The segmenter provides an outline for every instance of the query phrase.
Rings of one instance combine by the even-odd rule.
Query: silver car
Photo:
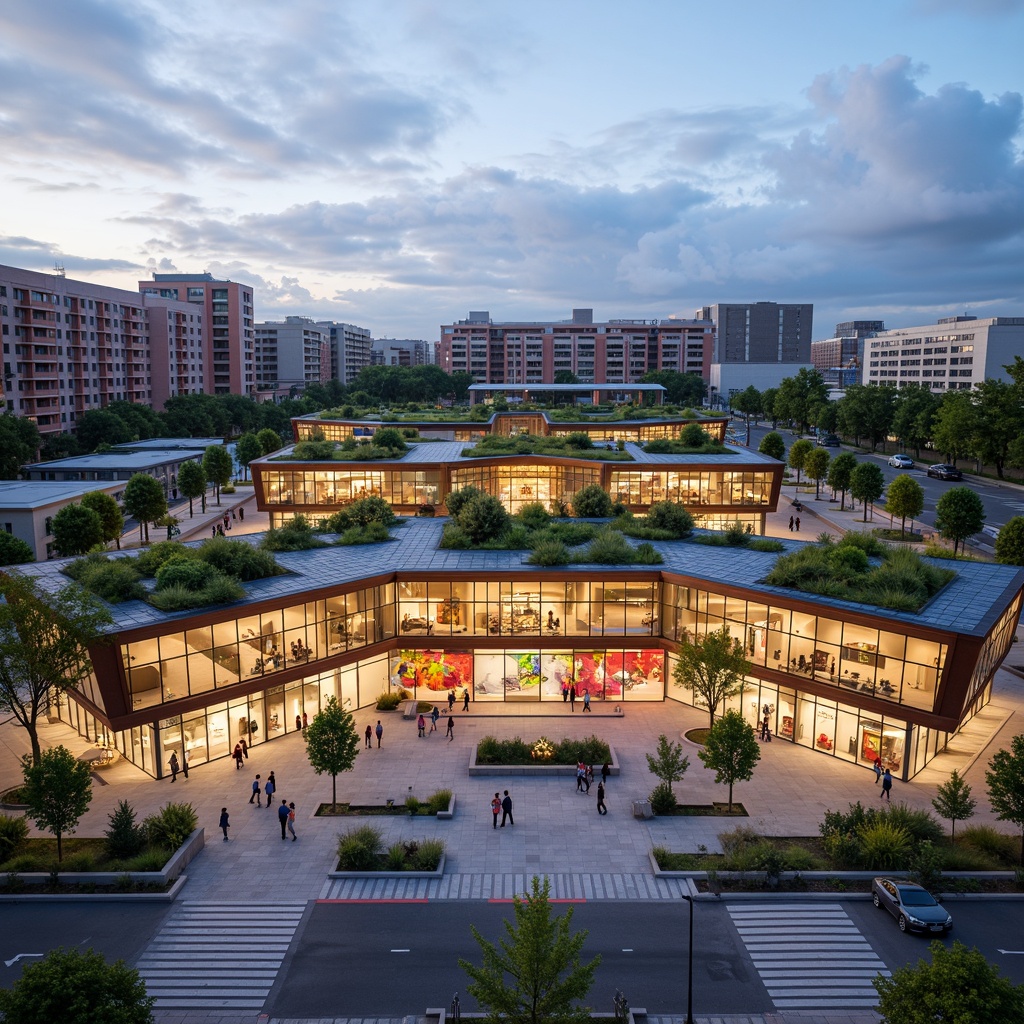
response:
[[[943,909],[929,892],[919,885],[906,881],[877,877],[872,880],[872,898],[875,906],[887,909],[897,920],[901,931],[911,930],[932,933],[947,933],[951,928],[953,923],[950,915]]]

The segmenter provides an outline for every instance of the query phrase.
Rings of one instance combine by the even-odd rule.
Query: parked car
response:
[[[875,906],[887,909],[897,920],[901,931],[911,930],[932,933],[947,933],[953,925],[951,917],[929,892],[921,886],[907,881],[877,877],[872,880],[872,899]]]
[[[888,465],[895,468],[914,468],[915,464],[914,460],[907,455],[898,453],[890,457],[888,461]]]
[[[945,480],[953,480],[958,481],[962,480],[962,471],[953,465],[945,464],[936,464],[929,467],[927,471],[927,476]]]
[[[817,443],[818,447],[840,447],[840,441],[836,434],[824,434],[819,436]]]

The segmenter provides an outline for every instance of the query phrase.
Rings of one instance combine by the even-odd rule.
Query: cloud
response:
[[[51,272],[55,264],[79,273],[99,273],[113,271],[126,271],[134,273],[142,269],[139,263],[122,259],[103,259],[64,253],[58,246],[44,241],[23,236],[0,236],[0,263],[41,272]]]

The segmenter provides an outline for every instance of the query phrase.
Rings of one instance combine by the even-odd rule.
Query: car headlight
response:
[[[908,914],[908,919],[912,924],[919,925],[923,925],[926,923],[910,914]]]

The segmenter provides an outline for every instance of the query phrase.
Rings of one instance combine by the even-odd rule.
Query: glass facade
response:
[[[676,469],[646,466],[642,469],[612,469],[609,491],[614,500],[630,506],[648,507],[652,504],[667,500],[683,504],[692,510],[703,505],[716,506],[766,506],[770,503],[775,475],[773,471],[748,469],[738,471],[703,467]]]
[[[395,506],[418,506],[422,504],[436,504],[439,500],[442,472],[440,468],[429,469],[345,468],[333,469],[325,465],[289,465],[285,463],[262,468],[261,473],[264,489],[264,503],[268,506],[314,506],[329,514],[336,508],[365,497],[380,497]]]
[[[494,463],[481,465],[460,465],[450,467],[452,491],[468,486],[474,486],[495,497],[514,515],[525,505],[539,501],[549,508],[552,501],[560,501],[568,505],[576,493],[589,485],[601,484],[602,469],[600,464],[525,464]]]

